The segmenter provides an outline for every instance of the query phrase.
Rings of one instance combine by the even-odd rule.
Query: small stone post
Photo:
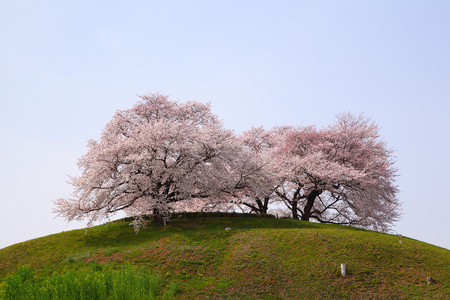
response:
[[[346,264],[341,264],[341,273],[344,279],[346,276]]]
[[[426,279],[428,285],[435,283],[435,280],[431,277],[433,276],[431,276],[427,277],[427,281]]]

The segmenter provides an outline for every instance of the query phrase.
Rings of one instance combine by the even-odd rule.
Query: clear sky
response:
[[[130,108],[138,99],[136,95],[157,92],[168,95],[171,99],[211,102],[213,112],[223,119],[226,127],[239,132],[261,124],[267,129],[277,125],[327,125],[334,122],[335,115],[343,112],[364,113],[380,125],[383,138],[395,152],[400,175],[398,182],[404,215],[394,231],[409,237],[450,249],[450,134],[450,1],[389,1],[262,1],[169,1],[91,1],[0,0],[0,39],[0,248],[29,239],[85,226],[85,223],[67,223],[52,213],[54,199],[69,196],[72,190],[67,175],[78,175],[77,161],[86,151],[87,139],[98,139],[103,128],[117,109]]]

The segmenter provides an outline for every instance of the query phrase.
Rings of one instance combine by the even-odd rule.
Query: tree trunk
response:
[[[258,213],[263,214],[267,214],[269,199],[269,197],[264,197],[264,202],[260,201],[262,200],[258,198],[257,197],[256,202],[258,205]]]
[[[297,199],[296,201],[295,199],[293,202],[292,200],[292,205],[291,209],[292,211],[292,215],[293,219],[294,219],[298,220],[299,218],[297,209],[298,203]]]
[[[250,210],[258,214],[267,214],[269,201],[270,198],[269,197],[265,197],[264,200],[264,202],[260,200],[262,199],[256,198],[255,201],[257,205],[255,205],[245,202],[241,203],[248,207],[252,209]]]
[[[313,207],[316,197],[320,195],[321,192],[316,190],[314,190],[310,192],[310,193],[307,197],[307,202],[304,208],[303,214],[300,219],[308,222],[311,216],[311,211]]]
[[[153,223],[158,226],[162,226],[166,224],[166,215],[165,213],[160,211],[157,207],[153,208],[153,212],[152,217]]]

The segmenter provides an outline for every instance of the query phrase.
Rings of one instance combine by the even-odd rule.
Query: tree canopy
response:
[[[314,127],[290,128],[285,131],[276,156],[282,166],[280,175],[285,179],[275,192],[287,205],[292,211],[293,217],[308,221],[312,218],[320,222],[354,225],[377,230],[386,231],[399,216],[399,204],[396,196],[398,191],[395,182],[397,170],[393,165],[392,151],[387,149],[385,144],[378,135],[378,126],[363,116],[356,117],[350,114],[339,115],[336,123],[324,129],[318,130]]]
[[[96,221],[118,211],[123,210],[139,219],[144,214],[153,214],[157,223],[163,223],[167,220],[170,203],[198,198],[215,197],[222,190],[226,190],[230,165],[233,161],[233,156],[239,149],[236,139],[232,131],[224,129],[221,122],[210,111],[209,106],[194,102],[178,103],[168,100],[166,96],[156,95],[141,96],[142,101],[129,110],[117,111],[114,117],[106,126],[99,141],[90,140],[88,144],[89,150],[79,161],[79,166],[82,171],[81,176],[71,178],[71,183],[75,188],[74,197],[56,200],[56,212],[70,220],[88,217],[92,221]]]
[[[267,214],[270,206],[297,219],[351,225],[388,232],[390,226],[401,216],[395,181],[397,175],[392,154],[380,137],[377,125],[366,117],[347,114],[339,115],[335,123],[325,128],[284,126],[265,130],[261,127],[251,129],[238,136],[232,131],[224,128],[222,122],[210,110],[209,104],[170,101],[167,96],[156,94],[140,96],[140,101],[130,109],[118,111],[107,125],[98,141],[90,140],[88,144],[88,152],[78,160],[82,175],[69,179],[75,190],[72,197],[55,200],[55,212],[69,221],[87,218],[93,223],[122,210],[135,217],[135,224],[137,228],[142,224],[143,215],[152,215],[155,223],[164,224],[172,211],[219,210],[239,210]]]

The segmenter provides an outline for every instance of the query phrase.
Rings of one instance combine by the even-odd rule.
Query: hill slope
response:
[[[76,230],[48,236],[14,245],[0,250],[0,280],[17,269],[21,265],[28,265],[42,277],[54,272],[88,268],[93,264],[113,266],[129,263],[151,269],[162,275],[167,280],[176,282],[179,289],[177,297],[181,299],[208,298],[291,299],[445,299],[450,295],[450,251],[442,248],[407,238],[347,227],[312,223],[285,219],[228,216],[215,218],[174,218],[164,227],[149,226],[136,234],[125,220],[117,221],[85,230]],[[347,276],[343,279],[340,272],[340,263],[347,264]],[[436,283],[426,284],[427,276],[432,276]]]

